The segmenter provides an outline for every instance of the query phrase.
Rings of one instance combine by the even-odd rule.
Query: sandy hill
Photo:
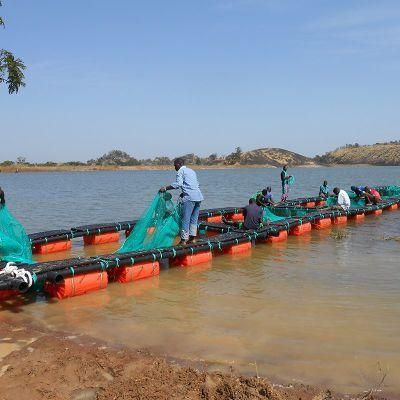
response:
[[[277,148],[263,148],[254,150],[241,153],[239,164],[244,165],[265,165],[277,167],[287,164],[291,166],[302,165],[310,165],[314,164],[313,160],[300,154],[283,149]]]
[[[393,142],[389,143],[379,143],[372,145],[348,145],[327,153],[321,157],[317,156],[315,159],[315,163],[330,164],[359,164],[382,165],[400,165],[400,142]]]

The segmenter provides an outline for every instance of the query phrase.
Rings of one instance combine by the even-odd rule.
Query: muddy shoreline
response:
[[[321,400],[349,398],[360,399],[383,399],[382,392],[366,392],[353,396],[334,393],[327,388],[298,384],[274,384],[264,377],[238,375],[233,368],[229,373],[209,372],[206,363],[192,363],[169,359],[152,354],[146,350],[132,350],[121,346],[109,344],[87,336],[68,335],[62,332],[55,332],[29,325],[24,325],[2,320],[0,326],[0,398],[4,400],[27,399],[32,400],[47,399],[60,400],[71,399],[78,400],[141,399],[259,399],[282,400]],[[398,399],[398,396],[389,396],[384,398]]]

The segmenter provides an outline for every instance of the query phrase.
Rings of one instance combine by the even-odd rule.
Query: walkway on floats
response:
[[[363,220],[366,215],[380,215],[383,211],[399,209],[400,196],[383,200],[380,204],[352,208],[347,211],[342,210],[322,209],[317,207],[324,205],[324,201],[318,197],[301,198],[286,202],[284,209],[298,210],[300,206],[307,209],[307,213],[300,217],[290,217],[274,222],[256,231],[245,231],[223,223],[222,216],[233,221],[243,219],[242,208],[218,208],[201,211],[199,229],[213,234],[205,236],[194,243],[181,246],[172,246],[167,248],[106,255],[96,257],[74,258],[57,261],[42,262],[31,265],[21,264],[17,267],[30,272],[34,280],[33,290],[46,292],[54,297],[65,298],[105,288],[110,280],[124,283],[154,276],[160,274],[160,267],[173,266],[190,266],[210,261],[212,257],[221,254],[236,254],[248,251],[257,243],[270,243],[286,240],[289,235],[302,235],[314,229],[323,229],[335,224],[345,224],[348,219]],[[83,237],[85,244],[93,244],[119,240],[119,232],[124,230],[128,236],[136,221],[126,221],[112,224],[101,224],[76,227],[66,230],[43,232],[30,235],[33,251],[46,252],[65,250],[64,246],[71,246],[71,238]],[[0,299],[12,297],[28,288],[23,279],[4,276],[0,278]],[[283,207],[276,207],[277,211]]]

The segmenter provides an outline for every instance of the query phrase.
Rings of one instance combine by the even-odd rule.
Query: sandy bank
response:
[[[338,399],[344,397],[317,387],[301,385],[274,385],[263,378],[238,376],[233,370],[229,374],[214,372],[206,372],[207,364],[185,365],[175,361],[155,356],[145,351],[133,351],[125,348],[111,347],[107,344],[88,337],[67,336],[62,333],[49,332],[26,326],[18,326],[2,321],[0,327],[0,398],[4,400],[27,399],[31,400],[48,399],[59,400],[72,399],[76,400],[145,399],[221,399],[320,400]],[[365,397],[361,395],[356,398],[372,399],[372,396]]]
[[[151,171],[173,170],[173,166],[98,166],[56,166],[52,167],[42,166],[15,166],[0,167],[0,173],[9,173],[44,172],[84,172],[107,171]],[[200,165],[187,165],[196,170],[218,170],[237,169],[260,168],[279,168],[271,165],[214,165],[210,166]],[[295,168],[301,167],[302,168],[312,168],[321,167],[318,165],[309,164],[305,165],[299,165]]]

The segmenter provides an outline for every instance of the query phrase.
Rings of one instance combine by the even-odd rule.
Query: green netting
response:
[[[400,196],[400,186],[392,185],[388,185],[390,186],[380,187],[379,186],[378,190],[382,197],[393,197]]]
[[[354,192],[350,191],[351,192],[347,192],[349,196],[351,203],[350,208],[356,208],[365,206],[365,201],[364,199],[357,196]],[[337,205],[337,197],[335,196],[331,196],[326,199],[326,204],[329,208],[330,207]]]
[[[269,207],[263,207],[263,221],[269,220],[270,222],[274,222],[289,218],[293,218],[302,217],[315,210],[311,209],[298,207],[279,207],[271,206]]]
[[[24,227],[12,216],[6,205],[0,205],[0,261],[14,262],[33,263],[31,246],[29,238],[25,231]]]
[[[121,247],[116,253],[123,253],[141,250],[147,250],[156,248],[160,248],[172,246],[174,241],[180,230],[181,221],[180,210],[174,203],[170,193],[158,193],[153,200],[148,208],[141,217],[130,234]]]
[[[285,217],[279,216],[275,214],[271,211],[271,207],[263,207],[263,222],[267,221],[272,222],[276,222],[285,219]]]
[[[295,182],[295,178],[296,177],[292,176],[287,180],[287,184],[289,185],[293,185]]]

